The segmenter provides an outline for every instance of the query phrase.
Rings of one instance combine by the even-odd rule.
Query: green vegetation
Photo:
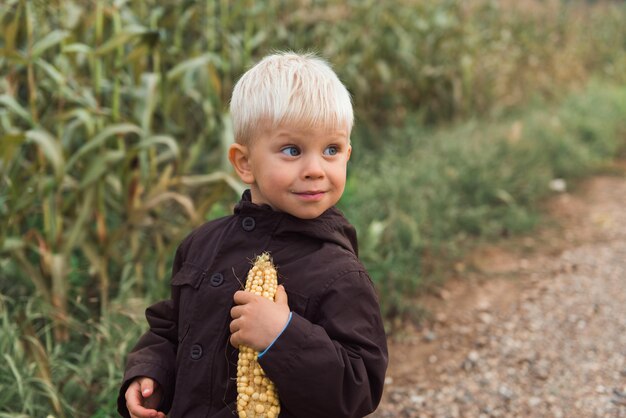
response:
[[[573,179],[598,169],[624,147],[626,90],[618,85],[626,80],[626,8],[621,4],[599,2],[592,4],[470,1],[345,1],[273,0],[147,1],[5,0],[0,6],[0,353],[0,416],[111,416],[125,355],[144,327],[142,311],[150,302],[168,295],[168,272],[176,245],[195,225],[229,212],[242,187],[233,176],[223,152],[233,138],[227,105],[233,83],[250,64],[273,49],[314,50],[330,60],[354,96],[358,124],[352,137],[355,147],[347,192],[341,204],[360,232],[362,256],[379,289],[385,313],[389,318],[411,314],[410,294],[431,282],[439,260],[453,260],[469,242],[529,230],[537,219],[537,202],[548,193],[548,182],[555,178]]]
[[[375,154],[355,149],[363,154],[351,168],[347,192],[340,205],[360,232],[361,257],[368,267],[382,295],[381,300],[387,317],[412,315],[416,307],[407,296],[437,280],[436,269],[453,263],[463,250],[476,241],[496,238],[529,231],[536,224],[540,200],[550,193],[549,182],[554,179],[575,180],[602,169],[626,147],[626,88],[592,82],[586,90],[569,96],[558,106],[535,104],[527,109],[497,120],[470,121],[442,129],[428,129],[410,124],[390,131],[386,138],[389,144]]]

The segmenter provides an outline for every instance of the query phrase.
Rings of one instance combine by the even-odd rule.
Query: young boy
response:
[[[173,267],[171,299],[148,307],[146,314],[150,327],[130,354],[117,406],[122,416],[141,417],[226,417],[235,417],[237,348],[241,343],[259,351],[259,362],[267,375],[275,384],[281,403],[280,417],[360,418],[375,410],[380,400],[387,363],[386,341],[375,291],[367,272],[357,258],[356,231],[335,207],[343,192],[351,149],[350,136],[354,118],[349,93],[326,62],[310,54],[281,53],[269,56],[245,73],[234,88],[231,105],[236,141],[229,149],[229,158],[241,180],[250,186],[230,216],[209,222],[192,232],[178,247]],[[266,251],[271,254],[279,274],[280,285],[274,302],[240,290],[254,257]]]

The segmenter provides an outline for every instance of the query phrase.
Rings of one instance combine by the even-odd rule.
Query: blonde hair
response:
[[[349,93],[327,62],[311,53],[299,54],[292,52],[280,52],[265,57],[242,76],[234,87],[230,104],[230,109],[234,127],[235,142],[246,144],[254,137],[255,131],[261,128],[261,123],[268,123],[271,129],[286,123],[303,124],[308,127],[321,126],[332,128],[347,128],[349,135],[354,122],[353,109]]]

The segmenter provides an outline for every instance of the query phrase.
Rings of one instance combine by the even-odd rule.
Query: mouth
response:
[[[326,192],[322,190],[312,190],[314,191],[294,192],[295,195],[304,200],[311,201],[315,201],[319,200],[323,197]]]

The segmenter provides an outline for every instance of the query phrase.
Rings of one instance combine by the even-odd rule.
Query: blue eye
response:
[[[336,155],[339,151],[337,146],[329,146],[324,150],[324,154],[327,155],[331,156]]]
[[[289,146],[282,149],[281,148],[281,152],[286,155],[293,157],[300,155],[300,152],[298,148],[294,146]]]

